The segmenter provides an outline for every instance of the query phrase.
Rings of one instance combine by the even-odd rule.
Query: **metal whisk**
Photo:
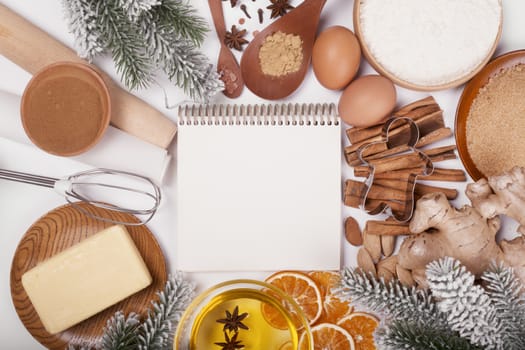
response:
[[[75,207],[87,215],[96,219],[117,224],[132,225],[142,225],[151,220],[160,204],[161,198],[160,188],[149,178],[128,172],[101,168],[76,173],[62,179],[36,175],[2,169],[0,169],[0,179],[8,180],[51,188],[61,195],[71,204],[75,206],[75,201],[87,202],[97,207],[122,213],[136,215],[141,222],[132,222],[120,221],[98,216],[88,212],[79,206]],[[120,203],[126,202],[126,206],[119,204],[115,204],[115,198],[120,199]],[[129,203],[140,203],[135,207],[128,207]],[[127,182],[131,185],[121,185]]]

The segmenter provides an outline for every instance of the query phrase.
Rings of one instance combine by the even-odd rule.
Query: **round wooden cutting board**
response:
[[[10,278],[12,299],[17,313],[24,325],[36,340],[49,349],[65,349],[68,343],[75,345],[88,344],[94,345],[101,337],[107,321],[114,313],[120,310],[127,314],[131,312],[144,316],[151,305],[151,301],[157,298],[156,292],[164,288],[167,278],[166,262],[161,249],[151,231],[145,226],[127,226],[128,231],[144,260],[153,278],[152,284],[147,288],[112,306],[84,321],[60,333],[52,335],[45,330],[22,285],[21,278],[24,273],[43,261],[90,236],[113,224],[94,219],[84,214],[73,206],[69,204],[52,210],[39,219],[30,227],[21,240],[15,252],[11,268],[11,274]],[[134,216],[98,208],[85,203],[75,203],[87,211],[98,216],[126,222],[139,222]]]

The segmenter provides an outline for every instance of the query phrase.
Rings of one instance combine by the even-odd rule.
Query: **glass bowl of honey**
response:
[[[279,289],[267,283],[255,280],[240,279],[225,282],[215,285],[195,298],[181,318],[174,340],[174,350],[213,350],[232,349],[255,350],[313,350],[313,343],[312,336],[308,322],[300,307],[294,300]]]

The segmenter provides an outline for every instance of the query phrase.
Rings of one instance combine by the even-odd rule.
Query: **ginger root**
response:
[[[500,226],[500,222],[498,217],[490,219],[483,218],[474,208],[467,206],[459,209],[453,208],[443,193],[432,193],[424,196],[417,201],[415,212],[410,224],[410,231],[417,234],[405,239],[400,248],[399,254],[399,265],[403,268],[412,270],[416,280],[421,280],[421,274],[425,269],[428,263],[445,256],[451,256],[457,258],[473,273],[478,275],[487,269],[492,259],[501,258],[502,251],[495,241],[496,234]],[[435,229],[429,232],[425,232],[430,229]]]
[[[506,172],[500,175],[490,177],[488,179],[482,179],[467,186],[466,195],[471,200],[472,204],[480,213],[485,218],[493,218],[501,213],[514,219],[519,223],[518,232],[525,235],[525,169],[521,167],[514,167],[510,172]]]
[[[400,248],[398,260],[400,267],[411,271],[413,279],[423,288],[426,282],[424,272],[427,264],[432,261],[449,255],[459,260],[474,274],[478,276],[487,269],[492,261],[501,261],[513,268],[518,278],[525,283],[525,237],[521,236],[509,241],[505,240],[498,244],[495,236],[500,227],[500,214],[507,215],[520,223],[519,232],[525,233],[525,168],[515,167],[510,172],[480,180],[467,186],[466,194],[473,206],[465,206],[458,210],[452,206],[443,193],[433,193],[425,195],[417,201],[416,208],[409,227],[411,231],[416,234],[405,239]]]

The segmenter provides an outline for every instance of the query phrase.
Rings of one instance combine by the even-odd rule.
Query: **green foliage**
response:
[[[489,349],[500,349],[503,343],[502,322],[496,315],[496,311],[489,297],[481,286],[475,284],[475,276],[466,269],[459,261],[449,257],[432,262],[427,266],[426,274],[430,289],[437,300],[437,304],[441,312],[447,314],[447,321],[451,329],[458,332],[463,337],[470,340],[472,344],[483,346]]]
[[[124,81],[125,85],[132,89],[148,87],[152,80],[152,74],[150,64],[143,48],[143,44],[138,30],[129,21],[124,11],[115,1],[107,0],[98,1],[96,8],[97,18],[97,27],[107,47],[110,51],[118,72]]]
[[[505,349],[512,350],[525,349],[525,291],[519,280],[515,278],[512,268],[505,267],[502,263],[493,263],[488,271],[484,272],[481,279],[486,283],[486,290],[495,308],[498,318],[502,320],[503,327],[502,332],[506,336],[505,343]]]
[[[378,279],[370,274],[364,274],[360,270],[345,268],[342,272],[341,285],[337,292],[342,298],[365,306],[371,310],[377,312],[384,314],[389,318],[400,319],[411,319],[419,323],[431,323],[437,326],[446,324],[446,316],[440,313],[431,295],[425,290],[419,290],[414,287],[407,287],[402,285],[396,278],[387,284],[383,279]]]
[[[172,343],[172,338],[176,327],[184,311],[190,302],[193,295],[194,287],[181,278],[172,278],[167,281],[164,291],[158,293],[159,298],[159,302],[153,302],[153,308],[148,312],[148,316],[144,323],[140,326],[139,343],[138,350],[162,350],[168,348],[168,345]]]
[[[458,261],[451,258],[445,258],[428,264],[426,273],[430,292],[402,286],[398,280],[387,283],[383,280],[363,273],[357,269],[344,269],[341,274],[341,284],[335,291],[344,299],[351,300],[385,316],[385,320],[376,331],[376,339],[381,349],[424,349],[449,350],[491,349],[504,350],[525,349],[525,298],[522,285],[514,275],[512,269],[496,264],[482,276],[484,286],[475,283],[475,277],[462,266]]]
[[[125,85],[131,90],[149,87],[154,80],[154,75],[158,70],[164,71],[170,80],[185,91],[192,99],[206,102],[212,96],[223,88],[223,84],[206,56],[199,51],[199,46],[203,41],[208,30],[207,23],[197,14],[195,9],[186,1],[178,0],[62,0],[69,26],[75,37],[75,44],[78,54],[90,61],[99,54],[106,52],[111,54],[117,71]]]
[[[445,329],[439,330],[429,325],[406,320],[395,320],[387,327],[377,334],[377,342],[381,349],[387,349],[396,350],[401,349],[424,350],[477,350],[482,348],[474,346],[467,340],[461,337],[455,332]]]

